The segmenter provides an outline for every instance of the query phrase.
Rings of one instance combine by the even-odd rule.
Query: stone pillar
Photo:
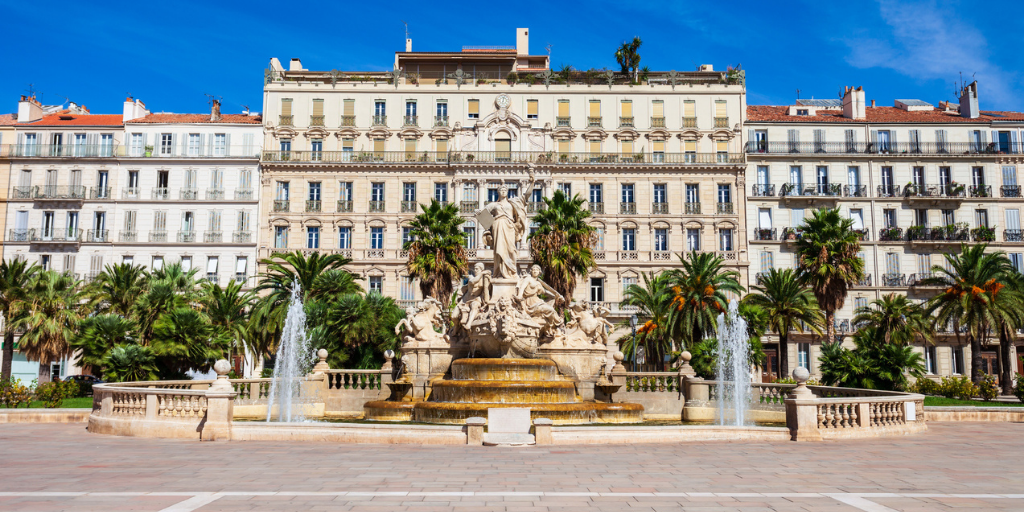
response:
[[[146,394],[146,403],[145,418],[149,420],[156,419],[158,412],[158,395],[154,394]]]
[[[535,445],[549,445],[553,444],[552,433],[553,420],[546,418],[539,418],[534,421],[534,425]]]
[[[214,369],[218,375],[217,379],[206,391],[207,407],[206,418],[202,425],[201,440],[205,441],[230,440],[233,415],[233,404],[236,393],[228,380],[227,375],[231,368],[230,364],[226,360],[222,359],[215,362]]]
[[[710,395],[708,386],[702,377],[688,377],[683,380],[685,402],[682,413],[682,421],[712,422],[715,418],[715,410],[709,406]]]
[[[467,445],[482,446],[483,444],[484,427],[487,422],[486,418],[480,417],[471,417],[466,419],[467,433]]]
[[[317,351],[317,355],[320,361],[314,366],[312,370],[312,374],[324,374],[330,368],[326,360],[328,356],[328,352],[322,348]]]
[[[798,366],[792,373],[798,385],[785,401],[786,409],[786,421],[791,434],[791,441],[821,441],[821,437],[817,423],[817,401],[811,391],[807,388],[806,383],[810,375],[807,369]]]

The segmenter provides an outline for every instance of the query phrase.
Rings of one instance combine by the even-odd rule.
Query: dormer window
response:
[[[810,114],[809,113],[808,109],[797,109],[797,111],[796,111],[798,116],[807,116]]]

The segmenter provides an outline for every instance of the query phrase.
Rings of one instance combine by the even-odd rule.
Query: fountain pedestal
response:
[[[438,343],[433,346],[429,345],[403,346],[402,362],[405,366],[402,378],[399,382],[407,382],[409,386],[404,397],[415,399],[423,399],[428,396],[430,388],[430,382],[443,376],[448,370],[453,358],[447,345],[443,343]]]

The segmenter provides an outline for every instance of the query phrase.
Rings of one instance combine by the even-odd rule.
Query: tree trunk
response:
[[[13,331],[10,327],[10,319],[5,316],[4,321],[2,368],[0,368],[0,378],[5,381],[9,380],[12,374],[12,362],[14,350],[14,335]]]
[[[778,366],[778,378],[781,379],[790,377],[789,371],[788,354],[789,351],[788,346],[788,332],[782,332],[779,337]]]
[[[1003,395],[1013,395],[1013,388],[1014,367],[1011,355],[1011,345],[1013,341],[1012,329],[1006,325],[1000,327],[1000,348],[999,352],[1000,372],[999,376],[1001,391]]]
[[[971,379],[973,383],[977,384],[981,382],[982,374],[981,341],[979,337],[969,333],[967,336],[970,343],[972,360],[971,363]]]
[[[834,323],[835,315],[834,311],[826,311],[825,317],[826,325],[826,339],[828,343],[833,343],[835,340],[835,327]]]

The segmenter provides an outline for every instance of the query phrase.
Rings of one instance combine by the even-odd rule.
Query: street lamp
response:
[[[629,320],[632,331],[632,340],[634,345],[633,362],[633,371],[636,372],[637,356],[638,347],[636,337],[636,329],[638,321],[637,315],[632,314]]]

